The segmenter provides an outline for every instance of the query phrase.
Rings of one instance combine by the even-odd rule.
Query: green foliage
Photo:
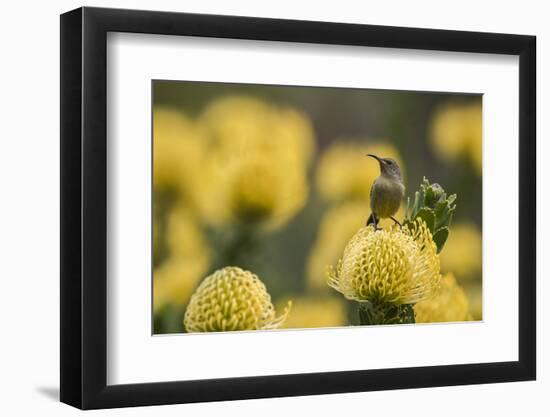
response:
[[[456,206],[456,193],[448,196],[440,185],[436,183],[431,184],[426,178],[424,178],[419,190],[415,192],[414,200],[412,204],[409,198],[407,202],[407,212],[405,222],[406,225],[411,225],[415,219],[420,218],[424,220],[429,228],[437,247],[437,252],[440,253],[449,235],[449,228]]]
[[[388,303],[379,303],[368,302],[359,304],[359,319],[361,325],[401,324],[415,324],[415,316],[413,306],[412,304],[408,304],[396,305]]]
[[[153,326],[154,327],[153,334],[162,334],[181,333],[185,332],[183,325],[183,320],[184,310],[182,306],[178,305],[168,304],[155,313],[154,317]]]

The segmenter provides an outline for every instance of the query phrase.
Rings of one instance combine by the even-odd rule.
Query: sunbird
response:
[[[370,192],[370,203],[371,213],[367,221],[366,225],[374,224],[375,230],[378,230],[378,223],[380,219],[386,218],[390,218],[401,227],[401,223],[393,217],[399,209],[405,193],[405,187],[402,181],[400,168],[396,161],[390,158],[382,158],[372,154],[366,154],[379,162],[380,170],[380,174],[373,183]]]

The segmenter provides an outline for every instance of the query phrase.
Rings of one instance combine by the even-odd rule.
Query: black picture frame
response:
[[[61,15],[61,305],[60,311],[61,327],[61,401],[83,409],[103,408],[320,394],[532,380],[536,378],[536,120],[536,38],[532,36],[287,20],[96,8],[84,7]],[[107,386],[107,284],[107,180],[106,41],[108,32],[122,32],[345,45],[517,55],[519,59],[519,216],[519,361],[505,362],[265,376],[120,385]]]

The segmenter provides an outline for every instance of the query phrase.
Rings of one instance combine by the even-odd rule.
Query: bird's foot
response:
[[[402,231],[403,225],[401,223],[392,216],[390,216],[390,219],[394,221],[395,223],[399,225],[399,226]]]

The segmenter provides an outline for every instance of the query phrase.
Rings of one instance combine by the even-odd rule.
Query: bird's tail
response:
[[[375,224],[375,218],[373,214],[374,213],[371,213],[368,218],[366,224],[366,226],[373,224]]]

